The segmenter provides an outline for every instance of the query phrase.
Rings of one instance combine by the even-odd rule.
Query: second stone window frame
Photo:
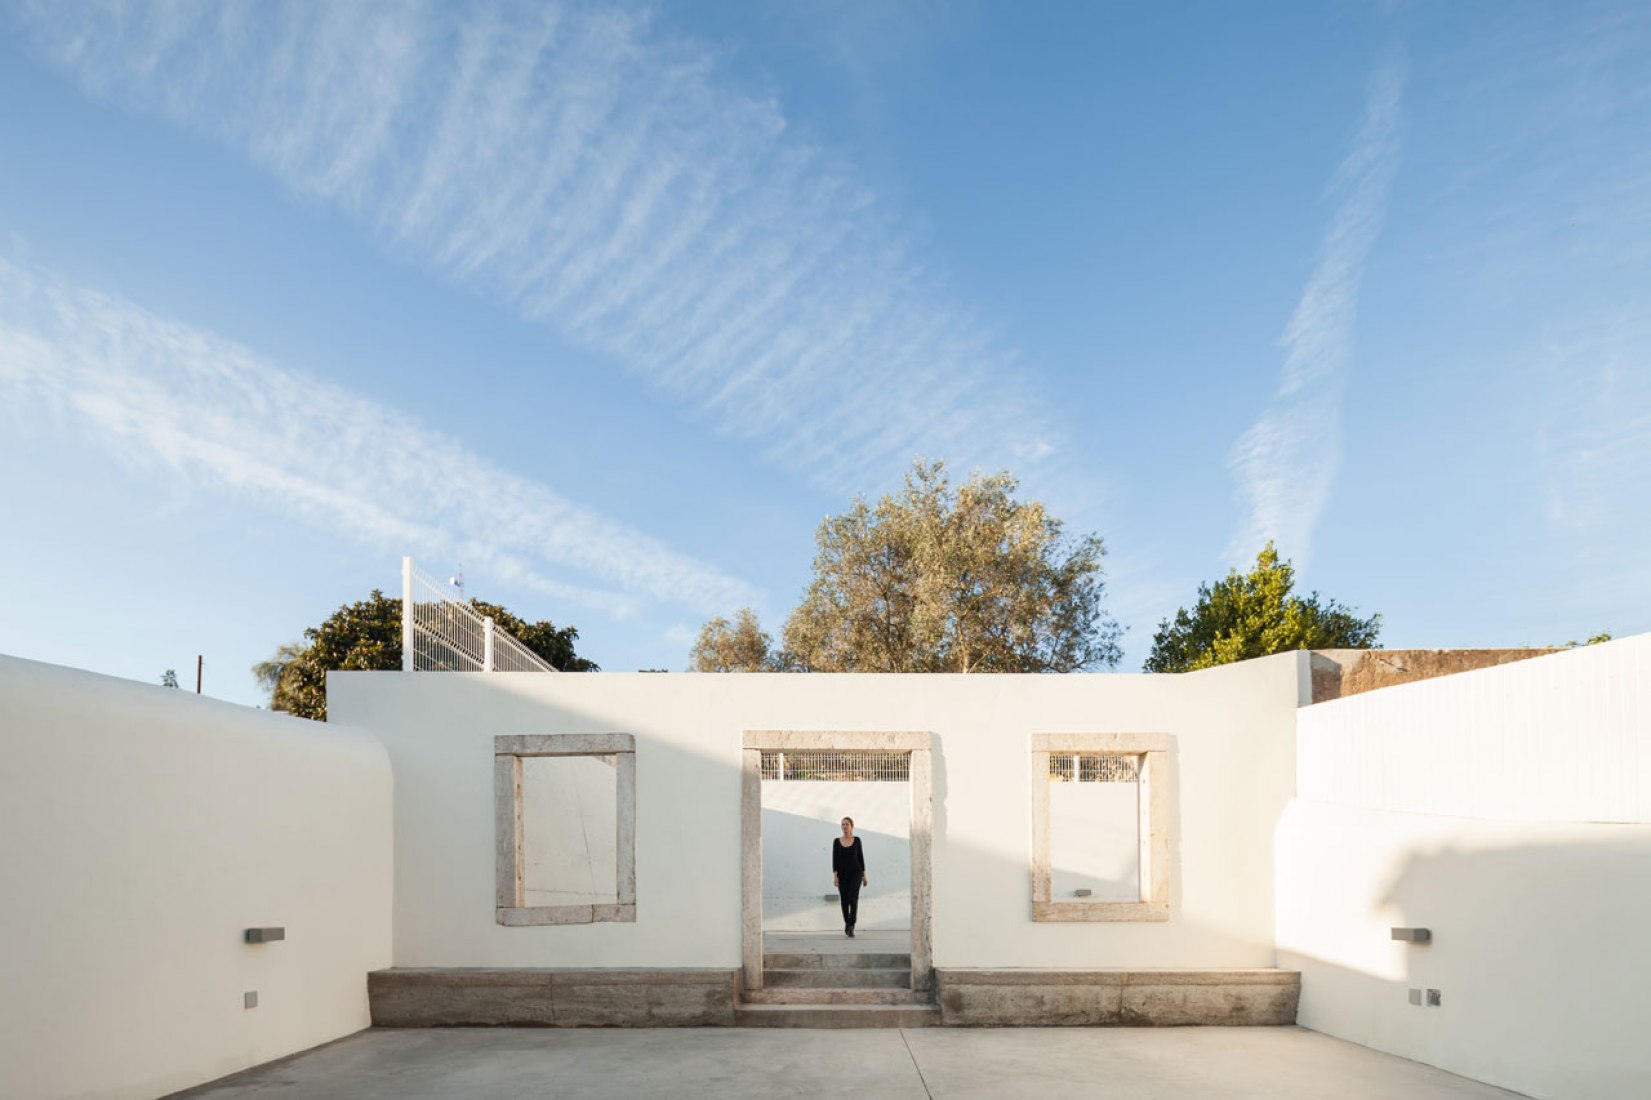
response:
[[[496,832],[496,923],[517,926],[636,921],[635,851],[636,761],[634,736],[622,733],[545,735],[503,735],[494,737]]]
[[[1170,892],[1169,735],[1164,733],[1036,733],[1032,735],[1032,921],[1040,922],[1168,921],[1171,916]],[[1096,846],[1109,849],[1099,855],[1110,858],[1111,875],[1081,875],[1060,863],[1064,853],[1095,850]],[[1087,829],[1091,835],[1073,835]]]

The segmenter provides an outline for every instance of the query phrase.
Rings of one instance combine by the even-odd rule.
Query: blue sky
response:
[[[0,5],[0,566],[0,651],[149,680],[204,653],[208,693],[258,702],[248,667],[343,603],[397,584],[403,552],[444,577],[462,561],[470,593],[581,630],[580,650],[609,669],[682,668],[699,623],[749,603],[776,629],[806,583],[819,519],[896,484],[916,455],[1015,474],[1075,530],[1106,539],[1110,609],[1126,626],[1124,671],[1140,668],[1157,621],[1273,537],[1308,588],[1384,617],[1388,646],[1520,646],[1651,627],[1651,10],[1632,4],[1212,4],[728,3],[709,4]]]

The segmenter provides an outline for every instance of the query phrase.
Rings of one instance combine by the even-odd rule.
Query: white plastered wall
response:
[[[390,962],[390,769],[381,745],[362,731],[301,721],[163,688],[0,656],[0,860],[6,895],[0,910],[0,1096],[151,1097],[204,1082],[368,1027],[365,974]],[[285,926],[286,941],[246,945],[245,928]],[[247,991],[258,991],[258,1007],[242,1007]]]
[[[1289,810],[1278,832],[1278,963],[1303,973],[1300,1024],[1536,1097],[1584,1100],[1651,1095],[1651,1051],[1644,1028],[1651,1012],[1651,743],[1651,635],[1306,707],[1300,715],[1301,797]],[[1392,927],[1427,927],[1435,938],[1425,947],[1391,940]],[[1438,1008],[1411,1006],[1411,988],[1441,990]]]
[[[390,751],[396,778],[396,966],[739,966],[741,947],[740,767],[744,730],[922,730],[934,733],[933,959],[938,967],[1252,967],[1273,965],[1273,831],[1292,791],[1294,714],[1305,678],[1303,656],[1291,654],[1187,675],[968,676],[445,673],[334,673],[329,686],[332,716],[375,731]],[[625,732],[637,737],[637,922],[507,929],[495,922],[492,738],[498,734]],[[1031,736],[1034,732],[1165,732],[1171,736],[1172,920],[1165,923],[1033,923],[1030,918]]]

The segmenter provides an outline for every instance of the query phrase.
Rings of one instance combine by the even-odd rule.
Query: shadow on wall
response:
[[[1305,1026],[1532,1096],[1588,1100],[1651,1095],[1651,1050],[1644,1041],[1644,1021],[1651,1016],[1651,833],[1647,826],[1543,825],[1555,839],[1508,843],[1509,835],[1532,830],[1522,823],[1427,819],[1457,834],[1438,849],[1413,851],[1384,886],[1372,880],[1369,895],[1314,908],[1321,926],[1297,928],[1318,950],[1289,951],[1281,942],[1280,966],[1299,965],[1304,974],[1300,1022]],[[1434,939],[1427,945],[1364,942],[1390,937],[1390,927],[1428,927]],[[1438,1006],[1425,1005],[1429,989],[1440,991]],[[1356,968],[1361,959],[1392,977]],[[1421,990],[1421,1006],[1410,1003],[1410,990]],[[1421,850],[1428,841],[1412,837],[1410,846]]]
[[[841,911],[832,879],[831,849],[841,831],[816,818],[765,807],[763,811],[763,926],[768,931],[838,931],[842,925]],[[911,862],[909,837],[855,828],[862,843],[869,883],[860,893],[858,928],[895,930],[911,928]],[[859,820],[851,804],[842,812]]]

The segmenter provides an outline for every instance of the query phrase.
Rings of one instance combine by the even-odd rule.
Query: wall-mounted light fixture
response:
[[[258,944],[285,940],[285,927],[263,927],[245,929],[245,942],[251,944]]]
[[[1432,940],[1431,930],[1427,928],[1405,928],[1395,927],[1391,929],[1391,940],[1408,942],[1418,944],[1429,944]]]

